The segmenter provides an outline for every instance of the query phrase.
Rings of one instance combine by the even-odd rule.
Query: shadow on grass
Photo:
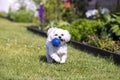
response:
[[[47,62],[47,60],[45,55],[40,55],[39,58],[40,61],[48,63]]]

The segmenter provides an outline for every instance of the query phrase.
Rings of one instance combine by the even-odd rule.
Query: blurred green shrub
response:
[[[12,19],[13,21],[20,22],[32,22],[34,17],[34,15],[33,11],[31,11],[25,10],[27,11],[23,10],[19,10],[15,12],[11,12],[11,10],[8,15],[8,18]]]
[[[38,6],[40,3],[41,2],[44,0],[33,0]]]
[[[4,12],[0,12],[0,16],[2,17],[6,17],[8,15]]]
[[[79,30],[79,35],[75,35],[77,36],[81,35],[81,37],[79,37],[80,42],[81,40],[85,40],[89,35],[98,34],[99,34],[99,32],[104,23],[102,21],[98,20],[93,20],[83,19],[79,19],[72,22],[72,27],[78,30]]]
[[[65,8],[67,9],[63,9],[63,10],[61,18],[62,16],[62,20],[66,21],[71,22],[74,20],[79,18],[78,15],[75,14],[75,8]]]
[[[72,36],[72,40],[74,40],[81,41],[86,40],[89,35],[97,34],[101,33],[100,32],[101,27],[105,24],[101,21],[99,20],[95,20],[81,19],[77,19],[79,20],[74,20],[69,27],[64,25],[65,26],[59,26],[57,27],[63,28],[69,30],[69,32],[70,32]]]
[[[48,23],[50,23],[50,21],[61,20],[62,12],[64,8],[64,3],[63,5],[62,0],[47,0],[45,4],[44,3],[45,10],[44,8],[45,12],[45,21]]]

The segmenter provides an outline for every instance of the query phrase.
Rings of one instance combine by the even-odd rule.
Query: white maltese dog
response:
[[[65,63],[67,56],[67,46],[66,42],[69,42],[71,37],[71,36],[67,30],[65,30],[58,28],[53,27],[49,29],[48,28],[47,37],[48,35],[46,42],[46,47],[47,49],[46,54],[47,62],[52,63],[54,61],[58,63]],[[52,41],[55,37],[56,38],[60,39],[60,43],[61,42],[59,46],[57,47],[56,47],[52,45]]]

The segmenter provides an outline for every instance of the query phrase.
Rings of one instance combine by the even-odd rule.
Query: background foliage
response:
[[[16,12],[9,12],[8,17],[9,18],[13,20],[13,21],[20,22],[32,22],[34,17],[34,15],[33,11],[28,10],[30,11],[20,10]]]

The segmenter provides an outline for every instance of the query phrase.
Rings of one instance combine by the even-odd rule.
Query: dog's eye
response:
[[[56,33],[55,36],[58,36]]]
[[[64,36],[64,34],[61,34],[61,36]]]

